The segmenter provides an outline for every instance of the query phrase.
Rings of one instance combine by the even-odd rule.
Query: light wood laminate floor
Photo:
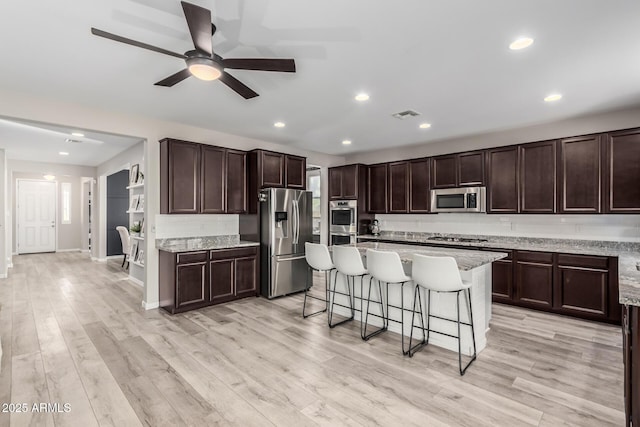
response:
[[[0,280],[0,334],[3,352],[0,375],[0,403],[50,403],[71,404],[70,412],[0,413],[0,426],[44,425],[49,426],[178,426],[182,425],[289,426],[322,425],[515,426],[519,425],[562,426],[619,426],[624,424],[621,334],[617,327],[494,304],[488,345],[463,378],[458,375],[456,353],[429,346],[411,358],[401,356],[399,335],[387,333],[363,343],[359,336],[359,324],[352,323],[329,330],[325,316],[301,319],[301,296],[272,300],[254,298],[174,316],[159,310],[144,311],[140,307],[142,289],[129,282],[117,263],[92,263],[82,254],[66,253],[16,256],[9,278]]]

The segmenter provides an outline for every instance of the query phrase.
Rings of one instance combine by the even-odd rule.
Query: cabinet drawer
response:
[[[257,247],[249,247],[247,248],[232,249],[228,249],[214,250],[210,251],[210,258],[213,262],[213,260],[226,259],[253,256],[257,255]]]
[[[177,264],[185,264],[203,262],[207,261],[207,251],[199,251],[201,252],[178,253],[176,260]]]
[[[606,257],[594,256],[590,256],[567,254],[558,254],[558,265],[563,266],[585,267],[586,268],[598,269],[607,270],[609,266],[609,259]]]
[[[524,262],[544,263],[553,264],[553,253],[540,252],[522,251],[517,251],[517,260]]]

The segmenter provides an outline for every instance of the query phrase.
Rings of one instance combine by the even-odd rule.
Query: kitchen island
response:
[[[477,353],[486,347],[486,334],[491,316],[491,272],[491,262],[504,258],[507,254],[498,252],[465,250],[372,242],[362,242],[350,245],[361,251],[366,267],[366,249],[398,252],[406,273],[410,277],[413,254],[433,256],[447,256],[456,259],[462,278],[472,283],[471,296]],[[404,316],[404,334],[409,337],[414,287],[413,281],[402,286],[398,284],[389,284],[388,302],[390,307],[389,314],[390,320],[388,330],[401,334],[401,316]],[[452,294],[431,293],[431,315],[451,319],[456,319],[456,296]],[[430,343],[457,352],[457,340],[448,336],[431,333]],[[457,335],[457,326],[455,322],[449,322],[436,318],[430,320],[432,329],[452,335]],[[350,316],[347,296],[341,293],[336,295],[335,313],[344,316]],[[473,353],[470,328],[464,326],[461,331],[462,338],[462,353],[468,355]],[[361,291],[360,280],[356,279],[354,288],[355,300],[355,319],[360,321]],[[378,327],[382,325],[382,317],[369,315],[369,323]],[[345,289],[345,278],[338,273],[337,290],[342,293]],[[469,316],[461,303],[461,321],[469,323]],[[371,314],[379,314],[378,305],[371,304]],[[364,293],[368,290],[369,276],[364,276]],[[414,332],[414,337],[421,337],[421,332],[417,328]],[[423,302],[427,301],[423,293]],[[419,324],[418,316],[415,324]]]

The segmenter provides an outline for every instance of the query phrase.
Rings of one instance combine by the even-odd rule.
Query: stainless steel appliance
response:
[[[358,205],[356,200],[341,200],[337,201],[330,201],[329,207],[330,227],[330,245],[334,245],[355,243],[358,230]]]
[[[431,190],[431,211],[437,213],[472,212],[486,212],[486,187],[465,187],[463,188],[439,189]]]
[[[261,190],[259,198],[260,202],[261,266],[261,294],[268,298],[272,298],[304,290],[307,284],[311,279],[311,274],[305,259],[305,242],[312,242],[312,193],[308,191],[272,188]]]

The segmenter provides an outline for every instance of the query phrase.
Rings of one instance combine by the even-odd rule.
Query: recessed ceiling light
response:
[[[353,143],[351,142],[353,141],[346,139],[342,141],[342,144],[345,145],[350,145]]]
[[[68,154],[70,153],[62,151],[58,153],[60,154],[58,155],[66,156],[70,155]]]
[[[86,136],[82,133],[78,132],[72,132],[71,135],[74,136],[79,137],[83,137]]]
[[[419,125],[419,128],[422,129],[427,129],[431,127],[431,124],[427,123],[423,123]]]
[[[534,41],[534,39],[527,37],[521,37],[514,41],[508,47],[512,50],[520,50],[528,47],[532,45]]]
[[[370,98],[368,94],[364,93],[360,93],[355,96],[355,100],[360,101],[366,101]]]
[[[562,97],[562,95],[560,94],[551,94],[547,96],[544,99],[545,102],[552,102],[560,100]]]
[[[281,128],[285,127],[285,123],[283,122],[275,122],[274,125],[274,127]]]
[[[43,178],[50,181],[55,179],[55,176],[50,174],[46,174],[48,175],[43,175]]]

